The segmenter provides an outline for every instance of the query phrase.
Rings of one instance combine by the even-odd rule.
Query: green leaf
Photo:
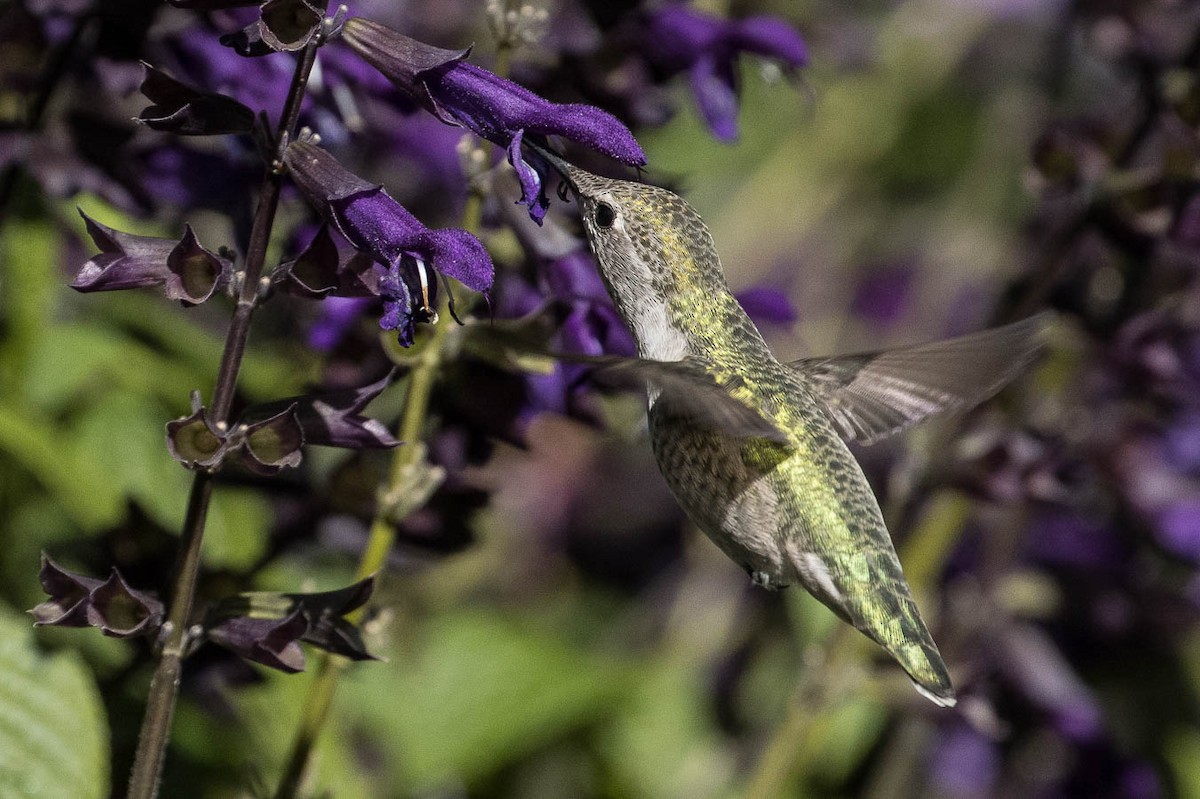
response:
[[[212,568],[245,569],[255,563],[265,550],[272,516],[270,501],[253,489],[239,489],[220,485],[215,492],[209,510],[202,547],[205,564]],[[181,514],[186,509],[181,506]]]
[[[52,223],[8,218],[0,236],[0,263],[5,265],[0,302],[0,317],[5,329],[3,345],[0,351],[0,379],[8,384],[31,359],[31,351],[41,339],[48,321],[52,315],[58,287],[62,281],[62,274],[55,263],[62,235]]]
[[[0,796],[27,799],[93,799],[109,796],[109,744],[106,718],[98,691],[85,665],[73,654],[44,655],[37,648],[29,621],[7,610],[0,613]]]
[[[14,407],[0,402],[0,451],[27,471],[53,495],[57,497],[74,522],[86,530],[95,530],[116,522],[123,511],[121,496],[102,470],[84,467],[77,459],[75,450],[67,446],[67,437],[40,414],[31,409]]]
[[[515,624],[510,618],[483,611],[469,611],[438,619],[416,641],[406,637],[390,664],[370,665],[355,672],[363,678],[347,685],[345,694],[367,726],[378,731],[380,744],[391,746],[393,761],[403,765],[405,782],[417,791],[451,781],[471,782],[585,724],[609,713],[612,702],[626,690],[628,673],[623,665],[576,648],[558,637]]]
[[[406,626],[385,662],[357,665],[343,674],[331,722],[321,738],[311,790],[315,796],[327,790],[334,796],[360,795],[364,780],[375,779],[406,796],[449,784],[474,783],[578,729],[608,717],[616,699],[627,690],[631,673],[627,664],[578,647],[549,632],[532,629],[502,615],[482,610],[466,610],[429,621],[416,630]],[[242,716],[251,726],[251,737],[280,760],[295,731],[293,709],[298,707],[310,678],[271,674],[266,688],[241,693]],[[388,773],[364,774],[360,758],[364,734]]]
[[[191,390],[205,383],[204,372],[188,368],[169,356],[126,334],[108,327],[82,323],[57,325],[48,329],[35,348],[24,378],[24,391],[30,402],[37,407],[53,412],[68,409],[74,404],[85,404],[95,397],[117,388],[154,396],[182,411],[187,407],[187,398]]]

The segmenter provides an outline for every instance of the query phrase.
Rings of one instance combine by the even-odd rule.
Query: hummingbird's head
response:
[[[679,318],[690,309],[673,307],[687,302],[684,288],[713,292],[726,289],[710,234],[696,211],[678,195],[657,186],[593,175],[538,147],[536,151],[562,175],[565,183],[578,200],[581,217],[603,279],[617,307],[633,331],[642,356],[670,360],[682,357],[684,345]]]

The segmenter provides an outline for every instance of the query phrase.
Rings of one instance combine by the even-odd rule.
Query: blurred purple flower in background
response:
[[[741,53],[751,53],[778,62],[788,73],[808,63],[807,48],[798,33],[782,19],[769,16],[754,16],[742,19],[726,19],[696,10],[682,3],[671,3],[647,14],[641,28],[641,41],[646,60],[667,76],[686,71],[700,112],[715,137],[725,143],[737,139],[739,79],[737,72],[737,59]]]

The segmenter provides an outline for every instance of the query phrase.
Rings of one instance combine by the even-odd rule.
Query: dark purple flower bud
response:
[[[222,94],[203,92],[179,82],[157,69],[143,62],[145,76],[140,88],[141,93],[154,103],[139,114],[137,120],[151,129],[185,135],[239,134],[249,132],[254,125],[254,112],[241,103]]]
[[[1071,124],[1061,123],[1053,126],[1039,137],[1032,147],[1033,163],[1036,173],[1031,176],[1033,189],[1045,192],[1068,192],[1098,180],[1109,167],[1108,143],[1102,140],[1107,135],[1101,127],[1084,121]]]
[[[47,625],[73,627],[81,627],[90,625],[88,614],[91,592],[105,581],[65,570],[43,552],[39,577],[43,590],[50,598],[29,611],[38,626]]]
[[[355,660],[370,660],[375,658],[367,651],[358,628],[343,617],[366,604],[373,591],[375,577],[368,577],[354,584],[334,591],[302,594],[284,594],[292,602],[307,622],[307,627],[301,639],[330,652]]]
[[[446,123],[465,127],[477,135],[507,150],[509,161],[517,171],[522,187],[521,202],[529,207],[531,217],[540,222],[548,205],[543,188],[543,178],[550,167],[535,155],[532,162],[525,160],[520,148],[525,135],[557,135],[589,147],[632,166],[645,165],[645,155],[626,126],[609,113],[589,105],[552,103],[515,83],[464,61],[469,50],[455,51],[431,47],[370,20],[352,17],[345,25],[341,38],[394,84],[407,97]]]
[[[304,0],[269,0],[261,6],[261,16],[241,31],[220,37],[220,43],[235,50],[238,54],[249,57],[256,57],[279,51],[294,51],[304,48],[317,33],[322,21],[322,13]]]
[[[367,652],[357,627],[343,617],[365,604],[373,591],[374,580],[372,576],[342,589],[327,592],[286,594],[271,592],[250,592],[223,599],[210,610],[205,623],[208,638],[246,658],[289,673],[304,670],[304,656],[298,642],[304,641],[334,653],[356,660],[375,659]]]
[[[231,450],[236,451],[239,462],[251,471],[261,475],[274,475],[284,468],[292,468],[298,466],[302,458],[301,449],[306,440],[296,414],[296,405],[293,403],[283,410],[267,418],[250,423],[240,422],[230,436]]]
[[[164,284],[167,296],[187,304],[200,304],[228,282],[232,266],[230,261],[207,250],[199,244],[190,226],[185,227],[183,238],[178,241],[130,234],[112,229],[97,223],[80,210],[92,240],[101,251],[86,262],[70,286],[80,292],[119,290]]]
[[[400,444],[380,421],[360,415],[363,408],[380,394],[391,382],[393,374],[389,374],[374,383],[357,389],[349,389],[310,396],[301,396],[253,407],[247,410],[246,416],[251,418],[274,412],[281,407],[291,408],[303,432],[304,444],[353,448],[389,448]]]
[[[305,669],[305,656],[298,642],[309,624],[298,611],[294,611],[282,618],[262,618],[239,616],[228,617],[207,630],[208,638],[215,643],[230,650],[244,658],[287,673],[298,673]]]
[[[997,653],[1000,667],[1033,704],[1042,709],[1064,734],[1081,741],[1095,740],[1105,731],[1103,714],[1089,687],[1085,684],[1047,634],[1031,625],[1011,621],[998,632]]]
[[[100,628],[104,634],[112,637],[125,638],[156,634],[162,625],[164,614],[164,604],[154,597],[130,587],[118,571],[114,568],[109,578],[91,591],[88,619],[91,625]]]
[[[192,414],[167,423],[167,445],[172,456],[186,468],[194,470],[212,468],[222,461],[229,447],[227,436],[210,422],[200,400],[198,392],[192,392]]]
[[[731,141],[737,137],[738,84],[735,60],[742,51],[777,60],[788,71],[807,64],[807,52],[803,40],[788,24],[774,17],[760,16],[737,20],[729,20],[699,12],[683,5],[668,5],[646,17],[640,31],[647,60],[668,76],[688,70],[696,101],[710,129],[718,140]]]
[[[886,266],[875,270],[863,278],[856,288],[851,304],[851,312],[880,328],[896,324],[907,309],[918,272],[911,263]]]

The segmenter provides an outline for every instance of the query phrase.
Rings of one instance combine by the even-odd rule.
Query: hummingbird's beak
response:
[[[578,193],[578,184],[576,178],[582,171],[551,151],[533,142],[525,141],[524,144],[546,161],[558,172],[574,192]]]

